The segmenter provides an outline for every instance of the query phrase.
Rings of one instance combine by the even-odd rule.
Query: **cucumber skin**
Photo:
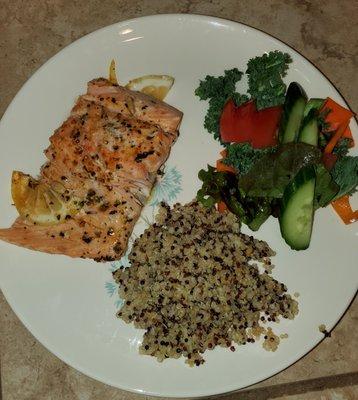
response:
[[[312,231],[314,216],[314,210],[313,203],[315,184],[315,170],[313,166],[309,166],[304,168],[299,172],[291,183],[286,188],[282,199],[281,208],[281,213],[279,219],[281,234],[286,243],[294,250],[304,250],[309,247]],[[303,186],[307,185],[311,181],[313,185],[312,192],[312,198],[310,215],[308,216],[311,220],[308,226],[309,232],[307,232],[307,237],[305,241],[299,243],[299,239],[296,242],[295,238],[292,238],[290,232],[290,227],[291,223],[296,221],[290,219],[290,215],[287,216],[287,212],[293,213],[294,210],[290,209],[291,203],[299,193]]]
[[[296,82],[292,82],[289,86],[286,95],[285,102],[283,108],[283,113],[280,125],[279,134],[280,142],[285,143],[292,142],[296,140],[299,130],[303,116],[304,110],[306,106],[307,100],[307,96],[303,88]],[[293,132],[287,132],[287,128],[290,122],[292,125],[292,120],[291,116],[294,111],[298,112],[297,113],[297,121],[294,122]]]
[[[301,142],[315,146],[317,146],[318,142],[319,131],[318,124],[317,112],[315,109],[311,109],[310,111],[303,120],[302,123],[300,131],[298,137],[298,142]]]
[[[318,98],[312,98],[310,99],[309,99],[306,105],[303,116],[304,118],[308,115],[311,110],[316,110],[317,112],[320,110],[324,103],[326,99]]]

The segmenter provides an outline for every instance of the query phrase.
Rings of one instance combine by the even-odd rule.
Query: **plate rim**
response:
[[[335,90],[346,106],[351,109],[348,103],[336,86],[317,66],[300,52],[284,41],[271,34],[268,33],[261,29],[235,20],[208,15],[192,13],[166,13],[162,14],[153,14],[127,19],[110,24],[90,32],[82,36],[61,49],[53,55],[35,70],[19,89],[6,108],[0,120],[0,129],[6,122],[6,117],[8,113],[14,106],[15,101],[20,94],[33,79],[44,69],[51,63],[55,61],[58,56],[69,48],[76,45],[83,40],[117,26],[123,26],[145,20],[171,18],[176,19],[181,18],[191,20],[191,23],[196,19],[206,22],[220,22],[225,25],[238,26],[242,28],[246,28],[287,47],[297,56],[302,58],[312,66]],[[285,363],[278,368],[274,368],[269,374],[256,375],[256,378],[251,380],[247,385],[239,388],[233,384],[217,390],[208,392],[204,390],[194,394],[193,391],[182,391],[180,395],[173,392],[162,393],[157,391],[149,391],[124,385],[120,386],[109,380],[103,379],[88,372],[84,371],[84,368],[80,367],[61,356],[58,352],[51,349],[52,347],[47,340],[40,339],[41,336],[32,332],[37,330],[30,328],[31,323],[18,312],[6,291],[0,281],[0,288],[7,302],[17,317],[30,333],[42,345],[51,353],[67,365],[88,377],[115,388],[138,394],[161,397],[180,398],[187,398],[185,397],[197,398],[220,395],[237,392],[270,378],[285,370],[292,365],[299,361],[313,350],[323,341],[324,337],[318,339],[312,343],[312,347],[308,350],[296,352],[295,355],[287,358]],[[332,327],[330,331],[332,331],[342,319],[357,296],[358,288],[349,300],[342,313],[337,317],[337,321]],[[358,129],[357,117],[355,115],[353,122]]]

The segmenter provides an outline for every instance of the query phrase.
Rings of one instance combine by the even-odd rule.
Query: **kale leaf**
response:
[[[343,137],[344,138],[340,138],[333,150],[333,153],[340,157],[346,156],[348,153],[352,143],[352,139]]]
[[[331,172],[333,178],[335,182],[340,188],[338,193],[336,194],[335,199],[337,199],[347,194],[350,195],[357,191],[358,187],[358,156],[344,156],[339,158]]]
[[[255,99],[256,105],[258,110],[283,104],[285,100],[286,86],[282,79],[286,75],[289,64],[293,61],[290,55],[276,50],[260,56],[250,59],[247,65],[248,83],[248,91],[253,99]]]
[[[221,113],[226,102],[229,98],[233,98],[236,104],[240,105],[248,100],[248,96],[240,94],[236,92],[236,84],[242,77],[243,73],[236,68],[224,71],[224,75],[219,77],[207,76],[200,83],[198,87],[195,91],[195,94],[202,100],[209,100],[209,107],[205,116],[204,125],[208,132],[213,134],[215,139],[219,139],[219,125]]]
[[[234,144],[230,144],[226,146],[227,155],[223,162],[224,164],[229,165],[233,167],[241,174],[245,174],[251,168],[254,163],[266,154],[270,154],[276,151],[276,147],[272,147],[261,149],[256,149],[252,147],[249,143],[236,143]]]
[[[225,70],[223,76],[215,77],[207,75],[204,80],[200,81],[199,87],[195,90],[195,94],[202,100],[207,100],[218,96],[227,97],[231,96],[236,90],[236,84],[242,77],[243,73],[236,68],[229,70]]]

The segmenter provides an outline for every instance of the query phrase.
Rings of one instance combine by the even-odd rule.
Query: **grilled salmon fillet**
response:
[[[134,92],[101,78],[88,82],[87,93],[79,97],[68,119],[54,133],[50,138],[50,146],[44,151],[48,161],[42,166],[39,181],[48,185],[59,184],[64,188],[64,197],[77,199],[81,209],[74,216],[68,215],[65,220],[50,226],[40,225],[20,216],[9,229],[0,229],[0,239],[24,247],[49,253],[63,254],[73,257],[91,258],[101,262],[120,258],[126,250],[129,237],[154,184],[159,170],[168,157],[172,146],[178,135],[178,130],[183,113],[163,102],[139,92]]]

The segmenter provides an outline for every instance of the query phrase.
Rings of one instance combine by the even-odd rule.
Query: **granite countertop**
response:
[[[1,1],[0,14],[0,40],[1,56],[0,71],[3,78],[0,88],[0,117],[22,85],[40,65],[61,49],[78,38],[101,27],[129,18],[158,13],[198,13],[232,19],[258,28],[281,39],[296,49],[313,62],[322,72],[328,76],[345,98],[353,110],[358,111],[356,92],[358,85],[358,69],[357,50],[358,24],[353,28],[352,17],[358,15],[358,3],[347,0],[327,0],[323,2],[304,0],[240,0],[214,0],[210,1],[192,0],[183,1],[177,0],[89,0],[85,2],[74,0],[34,0],[25,3],[21,0]],[[85,376],[65,364],[50,353],[29,333],[12,311],[0,292],[0,325],[1,387],[3,400],[48,400],[65,400],[140,399],[145,397],[112,388]],[[357,297],[330,336],[306,356],[280,374],[247,389],[227,396],[229,400],[274,399],[307,400],[312,399],[358,399],[358,334],[356,330],[358,317],[358,302]]]

